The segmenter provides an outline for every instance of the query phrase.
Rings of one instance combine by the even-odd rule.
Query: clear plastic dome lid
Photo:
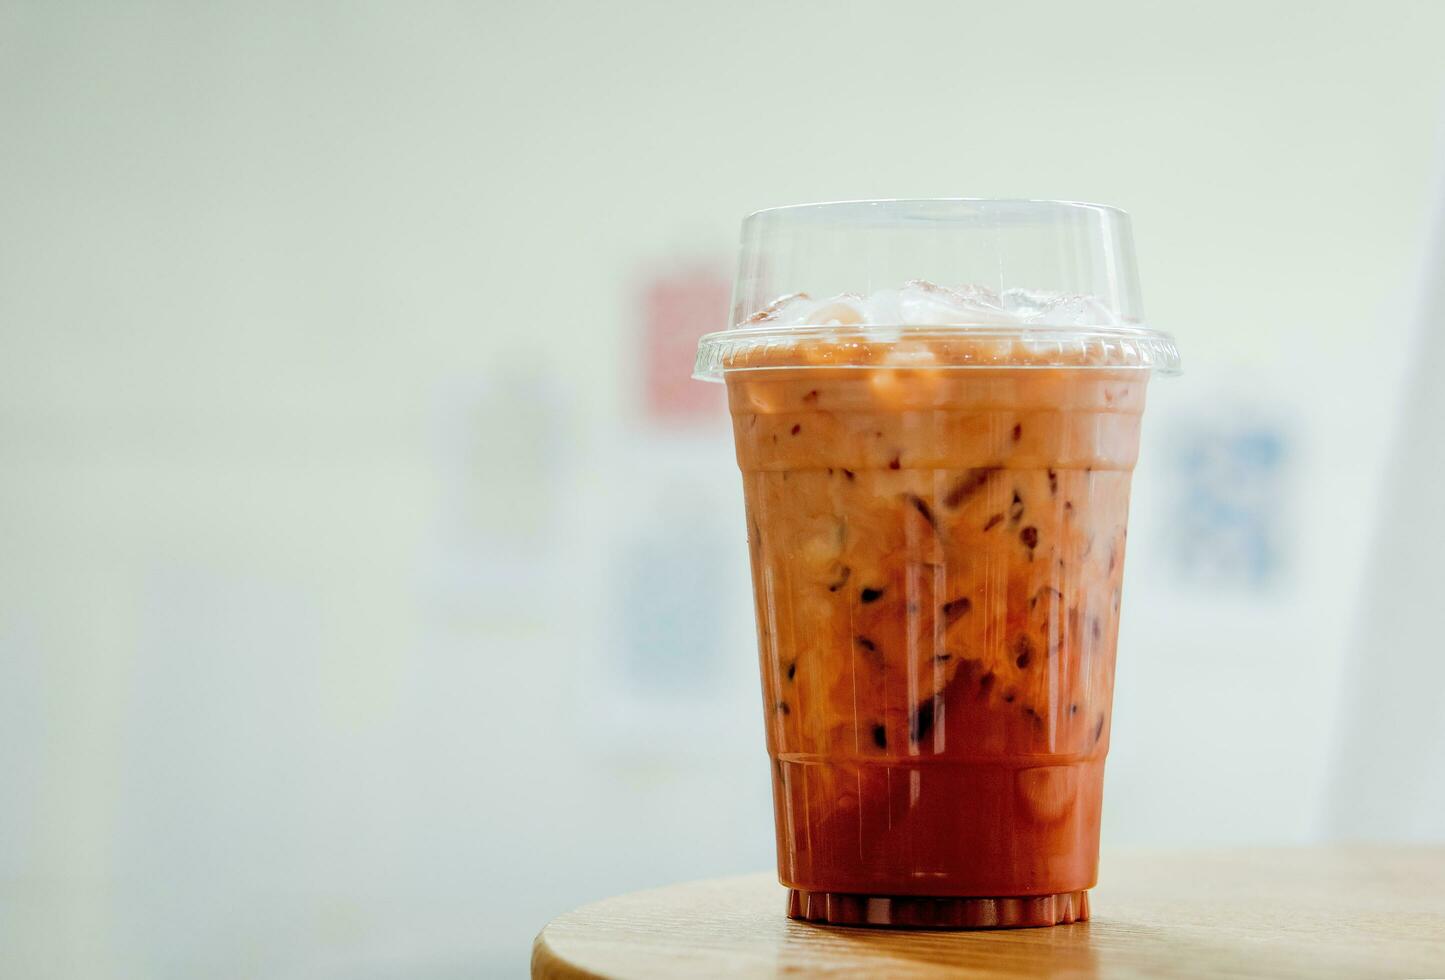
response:
[[[755,212],[744,220],[730,328],[702,337],[693,376],[718,381],[727,371],[808,366],[859,367],[1089,367],[1146,369],[1161,374],[1178,374],[1180,359],[1172,337],[1149,327],[1144,318],[1128,215],[1113,207],[1069,202],[1014,200],[937,199],[865,201],[791,206]]]

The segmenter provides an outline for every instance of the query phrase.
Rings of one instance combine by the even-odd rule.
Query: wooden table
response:
[[[1049,928],[967,932],[935,932],[819,927],[785,919],[785,892],[770,873],[684,884],[612,898],[560,916],[543,929],[532,948],[534,978],[722,976],[759,978],[812,972],[837,977],[1173,976],[1178,977],[1262,976],[1445,977],[1445,848],[1348,848],[1174,852],[1133,850],[1104,853],[1100,885],[1091,894],[1093,921]]]

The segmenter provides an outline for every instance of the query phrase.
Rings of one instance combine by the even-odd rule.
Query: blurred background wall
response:
[[[0,3],[0,961],[24,976],[473,976],[522,974],[535,929],[568,906],[630,888],[771,866],[773,847],[739,486],[719,391],[685,380],[696,335],[723,322],[737,220],[754,208],[811,200],[909,196],[1027,196],[1109,201],[1132,211],[1151,320],[1178,335],[1188,374],[1154,387],[1136,489],[1105,827],[1108,842],[1174,845],[1445,838],[1440,636],[1429,615],[1438,581],[1441,404],[1428,372],[1441,359],[1440,250],[1445,7],[1438,4],[564,3]]]

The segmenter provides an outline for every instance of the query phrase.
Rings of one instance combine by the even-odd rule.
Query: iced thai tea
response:
[[[788,297],[755,313],[743,331],[790,323],[798,329],[772,340],[724,347],[720,353],[744,487],[781,880],[789,888],[792,917],[841,924],[959,927],[1046,925],[1088,918],[1087,890],[1096,883],[1104,764],[1107,751],[1130,488],[1150,370],[1135,348],[1092,339],[1077,344],[1026,326],[1038,308],[1055,318],[1100,319],[1085,296],[1018,292],[1008,295],[915,282],[885,296]],[[929,328],[947,318],[978,320],[986,329]]]

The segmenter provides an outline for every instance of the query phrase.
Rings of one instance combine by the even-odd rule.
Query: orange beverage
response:
[[[1096,883],[1104,766],[1108,743],[1129,496],[1150,369],[1134,353],[1102,343],[1062,344],[1023,331],[931,328],[880,333],[860,323],[861,300],[824,313],[830,324],[806,326],[785,342],[731,347],[721,356],[745,495],[781,881],[789,887],[792,917],[831,923],[947,927],[1046,925],[1088,918],[1087,890]],[[754,323],[775,318],[769,307]]]

